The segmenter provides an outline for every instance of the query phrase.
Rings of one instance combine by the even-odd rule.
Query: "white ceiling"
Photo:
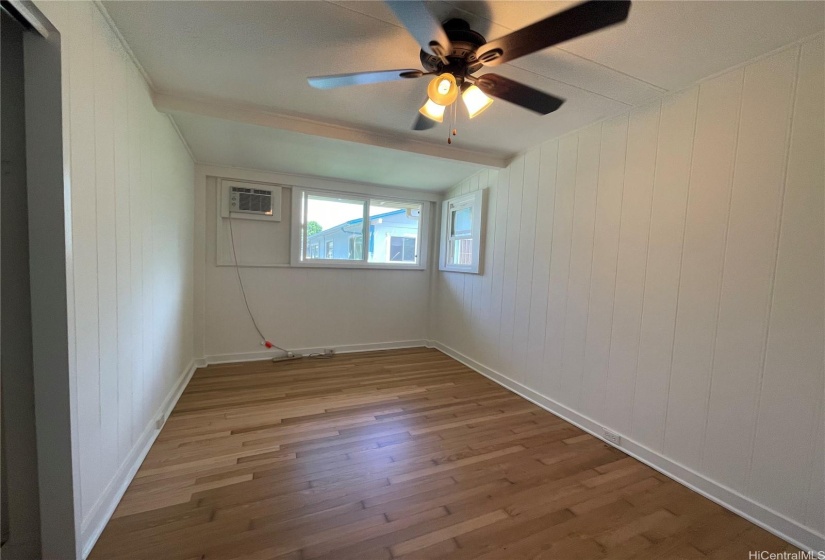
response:
[[[103,4],[152,81],[153,88],[175,100],[175,118],[199,161],[440,190],[475,171],[486,156],[501,161],[538,143],[647,102],[825,28],[825,2],[749,2],[635,1],[628,22],[497,67],[492,70],[568,100],[559,111],[542,117],[499,100],[478,119],[459,118],[459,134],[453,146],[446,146],[446,125],[420,133],[408,129],[425,95],[426,79],[316,91],[306,83],[306,76],[398,68],[419,68],[418,47],[384,3],[375,1],[334,2],[152,2],[108,1]],[[576,2],[442,1],[429,3],[437,18],[462,17],[490,40],[556,12]],[[282,130],[265,116],[274,114],[297,118],[313,136]],[[228,117],[237,107],[262,119],[246,118],[244,125]],[[206,115],[193,100],[209,100],[214,109]],[[420,155],[443,152],[447,158],[474,160],[474,164]],[[226,121],[214,108],[226,107]],[[473,151],[479,158],[465,157]]]
[[[217,165],[270,170],[293,174],[321,176],[380,185],[438,191],[457,183],[478,170],[477,165],[351,142],[337,140],[198,115],[174,112],[174,118],[198,160]]]

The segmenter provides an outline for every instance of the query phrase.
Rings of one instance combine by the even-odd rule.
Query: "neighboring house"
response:
[[[417,236],[420,218],[408,215],[407,210],[400,209],[370,217],[369,233],[368,261],[373,262],[415,262],[417,251]],[[307,250],[307,259],[324,259],[359,260],[363,258],[363,218],[358,218],[322,231],[308,237]]]

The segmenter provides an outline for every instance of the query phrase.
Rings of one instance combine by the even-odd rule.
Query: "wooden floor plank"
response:
[[[331,359],[215,365],[197,370],[89,557],[93,559],[308,560],[475,559],[499,560],[553,558],[746,558],[749,550],[785,551],[794,549],[783,541],[501,387],[436,350],[419,348],[335,356]]]

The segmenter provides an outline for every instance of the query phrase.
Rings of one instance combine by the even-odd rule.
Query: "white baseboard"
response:
[[[326,349],[333,349],[337,353],[344,353],[363,352],[420,347],[428,346],[428,341],[421,339],[411,340],[337,346],[328,346],[309,348],[290,349],[293,353],[305,355],[316,353],[322,353]],[[205,364],[218,364],[266,360],[283,354],[279,351],[261,351],[241,353],[210,355],[205,357]]]
[[[83,522],[81,528],[81,538],[83,559],[87,558],[139,468],[160,431],[155,422],[162,413],[166,420],[195,371],[199,366],[198,361],[192,360],[156,412],[152,415],[150,421],[117,471]]]
[[[805,551],[825,551],[825,536],[729,488],[622,435],[621,445],[615,447],[689,488]],[[438,349],[509,390],[575,425],[611,445],[603,436],[604,426],[590,418],[572,410],[549,398],[437,341],[427,340],[427,346]]]

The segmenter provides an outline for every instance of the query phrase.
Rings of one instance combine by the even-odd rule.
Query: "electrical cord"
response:
[[[271,346],[289,355],[289,351],[270,342],[267,339],[262,332],[256,321],[249,305],[238,262],[234,239],[232,223],[232,217],[228,218],[233,263],[237,276],[239,284],[247,312],[255,329],[259,335],[263,343],[269,342]]]

